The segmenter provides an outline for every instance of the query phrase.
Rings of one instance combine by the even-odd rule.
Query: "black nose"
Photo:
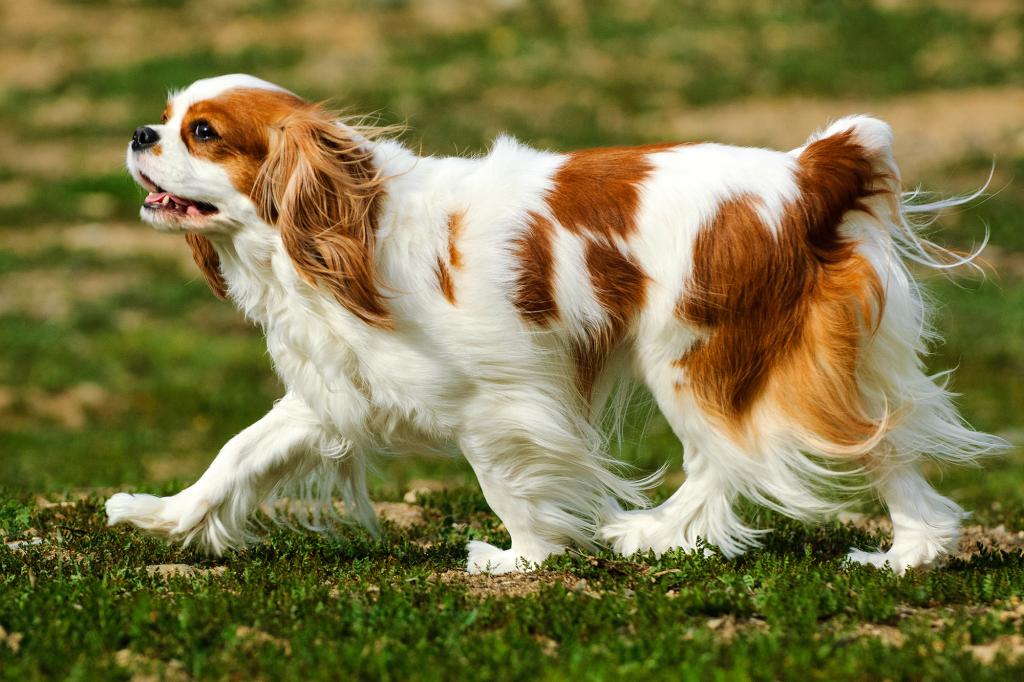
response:
[[[159,134],[153,129],[147,126],[136,128],[133,135],[131,145],[132,151],[138,151],[152,146],[159,141]]]

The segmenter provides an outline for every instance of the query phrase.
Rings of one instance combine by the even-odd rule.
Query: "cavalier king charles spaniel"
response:
[[[670,143],[550,153],[500,136],[485,155],[471,158],[424,157],[377,130],[350,123],[280,87],[244,74],[199,80],[169,98],[161,122],[137,129],[127,151],[127,167],[146,191],[141,217],[159,231],[184,234],[213,293],[231,300],[264,330],[275,370],[288,390],[267,414],[227,442],[199,481],[171,497],[117,493],[106,502],[107,517],[217,554],[250,541],[252,513],[293,484],[314,497],[313,516],[331,512],[339,494],[346,514],[374,530],[377,522],[366,488],[366,461],[379,451],[455,447],[470,462],[488,503],[511,535],[508,550],[478,541],[468,543],[468,572],[526,571],[569,546],[609,546],[621,554],[715,547],[728,558],[757,546],[761,533],[736,510],[741,497],[799,520],[821,519],[869,488],[887,506],[895,531],[888,551],[851,550],[849,560],[897,570],[933,563],[956,547],[963,510],[931,487],[919,469],[926,460],[967,464],[1004,445],[998,438],[974,431],[957,415],[941,375],[928,375],[921,359],[935,336],[909,263],[944,268],[971,262],[923,239],[913,219],[973,197],[924,204],[902,193],[888,124],[865,115],[840,119],[789,152],[705,143]],[[685,449],[685,482],[658,507],[644,495],[657,476],[635,481],[608,457],[603,415],[628,382],[643,382]]]

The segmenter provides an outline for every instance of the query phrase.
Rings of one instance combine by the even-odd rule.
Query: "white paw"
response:
[[[892,570],[896,570],[897,557],[892,556],[887,552],[870,552],[854,548],[851,549],[846,556],[847,561],[863,565],[869,565],[878,568],[888,568]]]
[[[697,537],[690,538],[685,535],[683,522],[665,524],[655,510],[623,511],[607,522],[600,530],[599,537],[611,546],[614,551],[624,556],[630,556],[638,552],[653,552],[657,557],[676,549],[681,549],[685,552],[692,552],[697,549],[699,541]],[[708,546],[704,545],[703,552],[706,556],[714,553]]]
[[[539,562],[535,562],[510,550],[503,550],[488,543],[477,541],[471,541],[467,544],[468,556],[466,571],[471,574],[488,574],[497,575],[515,572],[528,572],[534,570]]]
[[[172,539],[181,539],[203,520],[209,508],[205,502],[191,500],[180,495],[162,498],[144,494],[117,493],[107,500],[105,506],[109,526],[125,522],[157,535]]]
[[[602,526],[599,533],[600,539],[607,543],[615,552],[624,556],[630,556],[639,551],[646,551],[654,549],[653,544],[644,531],[642,518],[629,515],[637,512],[623,512],[622,515]]]
[[[847,560],[854,563],[873,566],[880,569],[887,569],[903,576],[908,569],[919,567],[926,567],[935,563],[942,553],[930,551],[925,547],[921,548],[901,551],[894,548],[886,552],[869,552],[853,548],[847,555]]]

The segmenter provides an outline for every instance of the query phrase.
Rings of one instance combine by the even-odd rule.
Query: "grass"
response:
[[[841,567],[838,561],[849,545],[879,542],[881,537],[834,523],[814,530],[780,520],[765,549],[733,562],[694,553],[636,560],[574,554],[547,562],[542,580],[502,586],[500,578],[467,579],[454,572],[467,539],[500,540],[503,534],[477,492],[459,492],[422,498],[424,523],[406,531],[388,524],[379,540],[353,529],[333,538],[277,530],[263,543],[216,563],[227,570],[188,578],[149,576],[144,564],[186,563],[207,568],[213,562],[138,534],[104,528],[100,500],[94,497],[69,508],[38,509],[9,501],[3,510],[5,526],[35,526],[48,542],[0,557],[3,574],[24,577],[4,587],[0,618],[8,629],[28,634],[18,655],[1,654],[8,677],[114,678],[126,674],[115,653],[128,646],[148,665],[214,679],[231,676],[300,679],[453,679],[597,678],[643,675],[645,679],[706,679],[713,670],[723,678],[960,677],[1003,679],[1012,670],[1003,663],[981,664],[971,647],[1019,632],[1022,615],[1018,596],[1024,584],[1020,559],[988,551],[939,571],[899,578],[870,569]],[[73,656],[48,656],[58,642]],[[49,614],[74,612],[75,618],[53,618]]]
[[[1021,449],[976,470],[930,471],[940,488],[974,511],[969,539],[945,569],[899,576],[840,563],[846,549],[887,543],[878,505],[868,500],[856,516],[811,528],[750,508],[746,513],[772,532],[761,549],[734,561],[699,554],[625,558],[576,552],[551,560],[535,576],[468,579],[461,571],[467,540],[508,541],[463,462],[436,458],[382,459],[370,487],[393,517],[379,538],[347,526],[331,536],[275,528],[259,543],[215,560],[123,528],[105,528],[101,501],[116,488],[171,494],[193,481],[227,438],[260,416],[281,393],[259,333],[208,293],[179,239],[151,234],[135,220],[140,193],[119,169],[130,129],[159,115],[164,90],[219,71],[253,70],[315,98],[337,97],[356,112],[378,111],[385,122],[409,121],[408,141],[429,153],[476,152],[502,130],[551,149],[650,141],[682,133],[673,122],[680,111],[714,112],[752,97],[750,120],[777,98],[859,98],[880,104],[929,92],[952,111],[979,85],[1009,92],[1024,85],[1024,13],[1009,4],[1004,12],[983,12],[952,2],[620,3],[514,2],[455,7],[389,1],[336,9],[270,0],[246,10],[220,9],[215,26],[184,1],[179,12],[164,3],[51,3],[31,21],[3,23],[0,36],[31,67],[34,51],[59,47],[82,57],[29,83],[0,86],[0,538],[0,595],[0,679],[335,679],[1008,679],[1024,673],[1024,469]],[[990,227],[994,272],[986,280],[928,278],[944,342],[927,361],[937,371],[956,365],[952,386],[969,421],[1019,443],[1024,439],[1024,151],[1018,129],[919,171],[926,187],[964,193],[981,184],[998,153],[994,196],[939,223],[941,240],[967,249]],[[671,462],[666,496],[679,481],[680,446],[660,416],[647,420],[642,396],[631,410],[618,454],[644,472]],[[449,488],[399,503],[424,478]],[[162,578],[146,568],[187,563],[192,574]],[[141,28],[129,34],[113,32],[124,20]]]

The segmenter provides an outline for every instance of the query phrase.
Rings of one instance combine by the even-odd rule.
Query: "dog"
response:
[[[487,502],[510,533],[510,549],[470,541],[466,570],[496,574],[531,569],[570,546],[609,546],[621,554],[715,547],[727,558],[757,546],[761,533],[735,510],[742,498],[802,521],[827,517],[864,490],[876,493],[891,514],[895,535],[888,551],[851,550],[849,560],[899,571],[934,563],[956,547],[963,510],[931,487],[919,470],[925,460],[966,464],[1005,446],[999,438],[974,431],[958,416],[941,377],[926,374],[921,358],[934,334],[909,262],[944,269],[972,261],[924,240],[912,219],[966,201],[962,198],[924,204],[902,193],[888,124],[868,116],[843,117],[789,152],[703,143],[671,143],[559,153],[535,150],[503,135],[479,158],[420,157],[379,129],[353,124],[277,85],[237,73],[198,81],[168,99],[161,122],[137,128],[127,149],[127,168],[147,194],[141,218],[160,231],[184,235],[212,291],[233,302],[264,331],[275,369],[288,390],[266,415],[231,439],[196,483],[169,497],[117,493],[106,502],[108,518],[217,554],[251,540],[250,516],[290,484],[310,489],[326,510],[337,493],[348,515],[373,529],[377,521],[364,483],[367,459],[375,452],[414,444],[457,448],[472,466]],[[601,415],[626,382],[643,383],[684,447],[686,480],[664,503],[652,508],[645,493],[654,478],[633,480],[608,456]]]

